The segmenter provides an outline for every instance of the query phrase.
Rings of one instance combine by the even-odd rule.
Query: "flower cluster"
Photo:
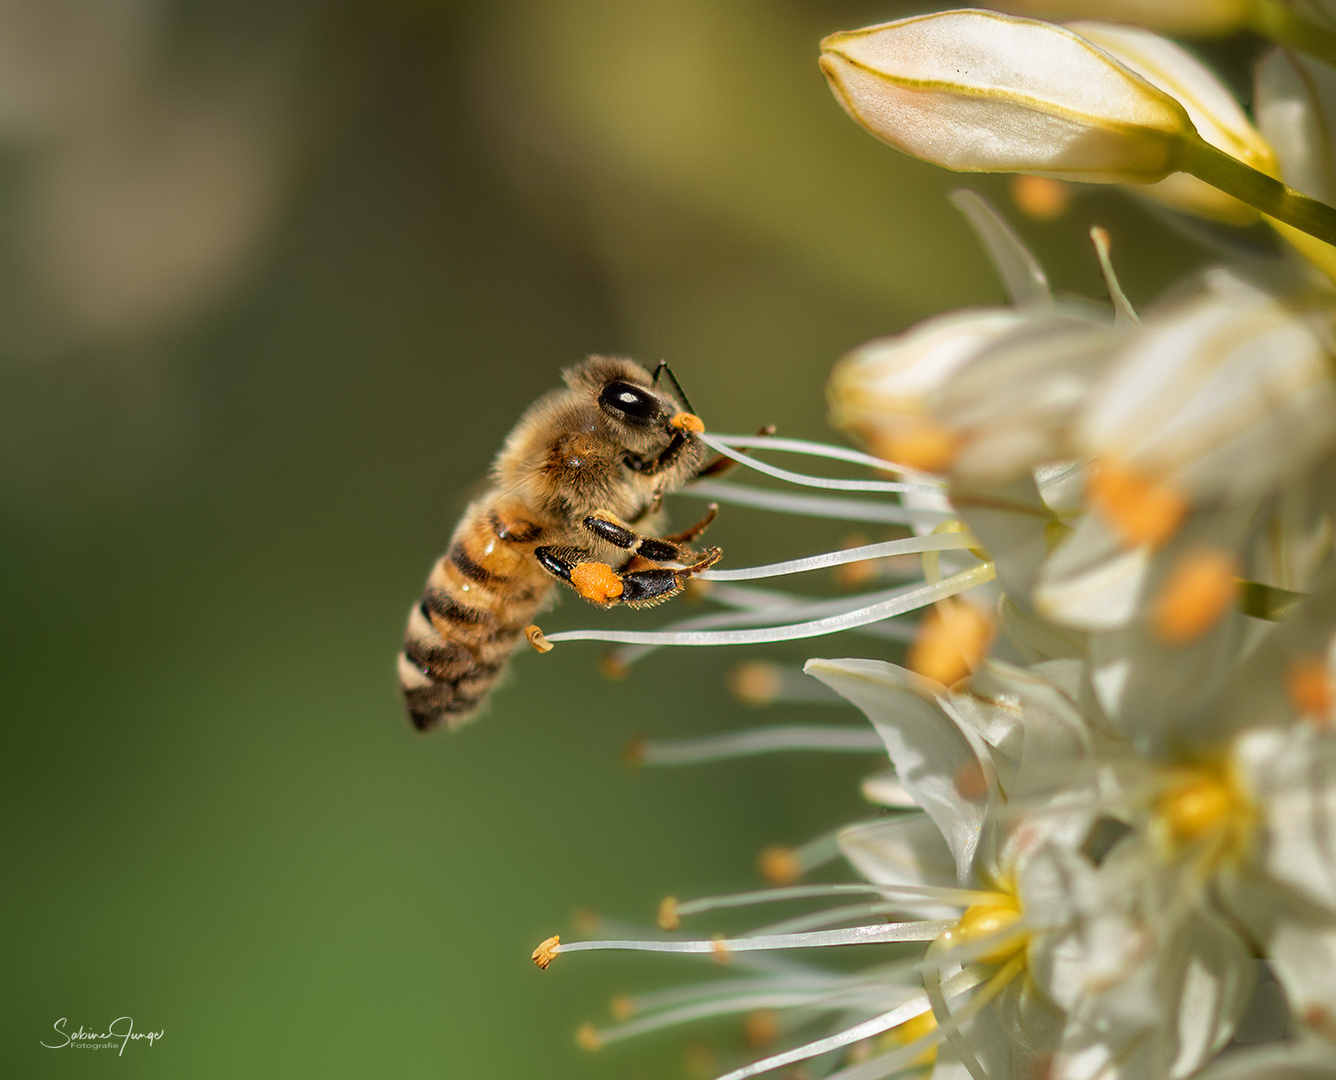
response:
[[[890,1076],[1135,1080],[1336,1076],[1336,248],[1336,70],[1325,4],[1313,3],[1310,24],[1277,5],[1200,1],[1164,10],[1220,33],[1246,26],[1318,55],[1277,47],[1259,60],[1252,120],[1213,73],[1180,46],[1144,28],[1085,22],[1062,26],[985,11],[942,12],[827,38],[821,64],[845,110],[882,141],[949,168],[1135,185],[1138,194],[1209,222],[1223,259],[1139,313],[1123,297],[1103,231],[1092,233],[1110,303],[1055,298],[1037,261],[978,195],[955,196],[994,261],[1011,304],[948,314],[860,348],[837,365],[829,390],[834,419],[875,455],[773,443],[872,465],[900,479],[823,483],[888,495],[880,520],[908,525],[912,537],[750,571],[712,572],[717,581],[877,559],[917,559],[922,578],[842,604],[718,585],[732,611],[663,633],[614,636],[630,647],[778,640],[853,628],[908,644],[904,666],[877,659],[809,660],[804,671],[864,712],[893,768],[864,784],[883,813],[783,856],[771,891],[664,905],[659,938],[543,944],[534,957],[544,967],[559,953],[614,946],[731,958],[735,974],[626,1003],[622,1023],[583,1035],[590,1045],[693,1019],[735,1013],[769,1017],[767,1036],[785,1046],[725,1074],[735,1080],[802,1062],[810,1075],[866,1080]],[[643,759],[667,763],[802,746],[867,752],[870,739],[859,731],[814,724],[641,749]],[[723,907],[816,899],[829,906],[733,938],[680,941],[670,935],[684,917]],[[875,966],[849,973],[793,960],[785,950],[859,944],[877,951]],[[837,850],[864,878],[855,885],[796,884],[798,876]],[[811,500],[714,484],[708,494],[812,513]],[[1267,221],[1275,247],[1231,245],[1229,228]],[[803,694],[783,672],[752,670],[767,697]],[[713,438],[720,451],[736,456],[766,440]],[[819,481],[751,462],[783,480]]]

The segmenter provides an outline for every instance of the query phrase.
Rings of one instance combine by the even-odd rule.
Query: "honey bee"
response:
[[[660,537],[647,535],[664,494],[728,466],[726,461],[705,462],[707,448],[697,436],[704,428],[670,372],[677,399],[658,386],[664,363],[652,374],[631,360],[594,356],[562,373],[567,388],[552,391],[526,410],[492,466],[490,490],[469,504],[445,553],[433,567],[420,602],[411,611],[398,664],[401,690],[412,725],[423,731],[445,722],[452,729],[474,715],[522,638],[542,652],[550,647],[532,621],[551,601],[555,584],[564,583],[585,599],[602,607],[655,605],[680,592],[688,579],[718,562],[719,548],[693,551],[686,547],[713,519],[714,511],[686,532]]]

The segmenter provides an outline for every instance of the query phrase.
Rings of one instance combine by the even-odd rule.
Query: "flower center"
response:
[[[953,947],[976,945],[982,942],[993,942],[991,947],[977,955],[977,960],[984,963],[1002,964],[1023,951],[1028,941],[1028,934],[1022,930],[1013,929],[1023,916],[1018,903],[1014,896],[998,893],[994,898],[971,905],[965,912],[956,926],[941,936]]]
[[[1177,845],[1185,846],[1206,842],[1221,856],[1239,851],[1246,837],[1252,820],[1252,806],[1245,794],[1228,774],[1206,767],[1198,767],[1188,771],[1159,797],[1155,810],[1169,838]]]

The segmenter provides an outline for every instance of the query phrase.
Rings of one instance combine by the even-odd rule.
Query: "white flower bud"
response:
[[[877,454],[907,466],[928,471],[946,469],[958,451],[956,436],[932,419],[931,401],[958,370],[1004,335],[1027,323],[1026,314],[1006,309],[976,309],[931,318],[901,335],[870,341],[842,359],[833,372],[828,392],[834,425],[857,432]]]
[[[1082,17],[1136,24],[1168,34],[1188,36],[1224,36],[1245,28],[1256,5],[1256,0],[1009,0],[998,4],[999,8],[1044,18],[1060,20]]]
[[[838,99],[854,119],[883,141],[925,160],[953,170],[1030,172],[1078,181],[1151,183],[1177,171],[1184,149],[1199,142],[1191,120],[1180,103],[1095,46],[1070,31],[1055,25],[983,11],[965,10],[932,14],[831,36],[823,41],[822,67]]]
[[[1176,43],[1140,28],[1092,22],[1073,22],[1067,26],[1170,95],[1184,107],[1201,137],[1208,143],[1268,175],[1278,176],[1275,155],[1270,145],[1254,127],[1227,87],[1204,65]],[[1259,212],[1188,173],[1176,173],[1155,184],[1137,189],[1139,193],[1178,209],[1223,222],[1241,225],[1255,223]]]
[[[1138,475],[1170,484],[1190,501],[1252,499],[1305,469],[1336,442],[1336,387],[1330,374],[1328,350],[1311,326],[1267,295],[1221,270],[1208,273],[1206,290],[1191,300],[1150,317],[1119,359],[1079,425],[1085,454],[1135,470]]]

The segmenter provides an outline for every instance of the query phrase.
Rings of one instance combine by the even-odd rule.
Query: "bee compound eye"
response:
[[[609,411],[637,420],[646,421],[654,418],[660,411],[660,403],[653,395],[639,388],[623,382],[613,381],[604,386],[599,397],[600,404]]]

